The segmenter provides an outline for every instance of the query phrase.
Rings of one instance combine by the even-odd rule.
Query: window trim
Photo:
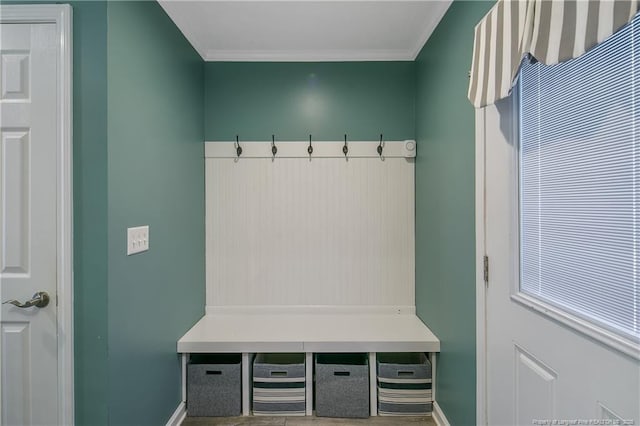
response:
[[[514,251],[512,261],[511,300],[516,303],[550,320],[574,330],[630,357],[635,360],[640,360],[640,343],[633,340],[579,316],[567,310],[529,294],[520,291],[521,277],[520,271],[521,261],[520,247],[522,230],[521,226],[520,173],[520,148],[521,84],[519,73],[512,92],[511,111],[513,121],[512,125],[513,133],[511,137],[516,146],[512,167],[515,191],[515,203],[513,207],[514,221],[517,225],[517,229],[513,234],[513,243]]]
[[[511,300],[533,311],[546,317],[551,320],[566,326],[579,332],[609,347],[625,354],[636,360],[640,360],[640,344],[633,341],[568,312],[562,309],[531,296],[516,289],[515,293],[511,295]],[[519,288],[519,280],[515,285]],[[517,267],[519,270],[519,261]]]

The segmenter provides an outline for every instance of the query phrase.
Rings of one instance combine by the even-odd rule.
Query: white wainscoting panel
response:
[[[305,305],[414,306],[414,159],[401,158],[372,158],[315,158],[311,161],[300,158],[242,158],[238,162],[231,158],[206,158],[206,228],[207,306],[296,306]]]

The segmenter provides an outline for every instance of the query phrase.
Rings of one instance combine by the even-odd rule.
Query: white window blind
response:
[[[519,84],[520,96],[520,291],[634,341],[640,341],[640,291],[638,283],[640,192],[640,92],[638,88],[640,72],[640,18],[638,14],[631,23],[585,55],[561,64],[550,66],[527,62],[522,66]]]

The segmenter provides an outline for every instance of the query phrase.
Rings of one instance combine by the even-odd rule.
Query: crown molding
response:
[[[426,25],[424,30],[411,52],[411,58],[408,60],[415,60],[430,37],[431,36],[442,19],[453,2],[453,0],[448,0],[444,1],[441,1],[443,7],[431,16],[431,21]]]
[[[271,51],[263,50],[257,51],[241,50],[237,51],[225,50],[210,50],[202,57],[209,62],[346,62],[379,61],[411,61],[415,58],[413,50],[365,50],[353,51],[349,50],[339,51],[317,51],[313,50],[303,51],[291,51],[277,50]]]

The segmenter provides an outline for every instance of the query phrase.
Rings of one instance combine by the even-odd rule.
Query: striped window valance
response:
[[[631,20],[638,10],[638,0],[499,0],[496,4],[476,26],[472,67],[468,95],[469,100],[477,108],[492,104],[499,100],[509,96],[523,58],[527,53],[546,65],[552,65],[569,59],[576,58],[607,38]]]

